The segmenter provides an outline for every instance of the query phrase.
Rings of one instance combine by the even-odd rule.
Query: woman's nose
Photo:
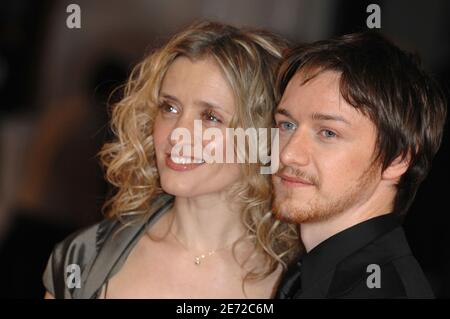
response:
[[[170,142],[172,146],[177,145],[175,144],[180,143],[180,139],[183,139],[183,145],[188,143],[191,145],[195,145],[195,143],[202,143],[202,134],[203,136],[202,122],[200,119],[196,119],[194,116],[188,115],[183,115],[178,118],[170,135]]]

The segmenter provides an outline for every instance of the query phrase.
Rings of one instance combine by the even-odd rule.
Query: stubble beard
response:
[[[361,198],[372,182],[378,172],[378,167],[372,164],[364,171],[355,183],[346,190],[341,192],[338,196],[328,199],[320,195],[320,185],[314,185],[317,189],[316,195],[305,203],[300,198],[296,199],[294,189],[284,189],[284,195],[277,194],[276,187],[275,188],[273,199],[273,213],[276,218],[288,222],[297,224],[326,221],[346,211],[357,203]]]

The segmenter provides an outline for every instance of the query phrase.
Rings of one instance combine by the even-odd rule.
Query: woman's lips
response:
[[[203,161],[191,158],[183,157],[176,157],[172,158],[170,154],[169,153],[166,157],[165,164],[166,162],[167,167],[176,171],[186,171],[194,169],[206,163]]]
[[[286,186],[289,187],[304,187],[313,186],[315,185],[303,179],[286,175],[281,174],[277,174],[277,176],[281,179],[281,183]]]

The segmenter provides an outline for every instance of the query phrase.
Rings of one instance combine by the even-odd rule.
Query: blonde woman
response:
[[[105,145],[99,154],[106,171],[106,178],[118,190],[104,206],[108,217],[100,223],[71,236],[56,246],[49,260],[44,279],[48,298],[271,298],[284,267],[296,251],[298,238],[293,227],[274,220],[270,213],[271,199],[270,175],[261,174],[261,163],[237,163],[206,162],[201,158],[192,156],[195,142],[212,147],[216,151],[228,152],[221,140],[206,139],[194,131],[196,120],[203,130],[213,128],[227,136],[226,128],[268,128],[272,126],[272,112],[275,105],[274,75],[286,43],[268,32],[243,29],[212,22],[199,22],[178,33],[164,46],[146,58],[133,72],[127,84],[123,100],[113,107],[112,128],[115,134],[115,140]],[[172,150],[180,141],[173,138],[173,131],[183,127],[190,135],[190,140],[183,142],[183,152],[174,157]]]

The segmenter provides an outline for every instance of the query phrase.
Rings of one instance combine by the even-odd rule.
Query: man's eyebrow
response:
[[[284,108],[280,107],[275,110],[275,115],[278,114],[288,117],[293,123],[293,124],[298,125],[298,122],[288,110]]]
[[[285,116],[288,117],[293,120],[294,119],[292,115],[289,112],[289,111],[283,108],[277,108],[275,112],[275,114],[280,114]]]
[[[332,114],[316,113],[316,112],[311,115],[311,119],[313,120],[322,121],[337,121],[342,122],[350,126],[351,126],[351,123],[343,117],[338,115]]]
[[[278,114],[288,117],[296,126],[298,123],[294,118],[289,112],[287,109],[280,107],[275,110],[275,115]]]

